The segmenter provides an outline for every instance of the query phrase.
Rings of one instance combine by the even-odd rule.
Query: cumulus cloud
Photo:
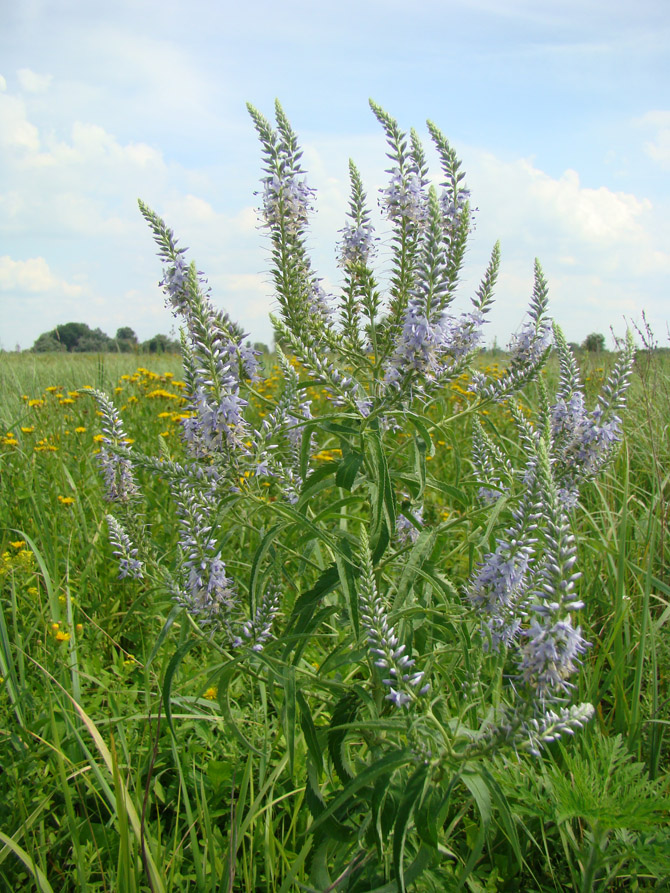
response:
[[[652,110],[634,122],[641,127],[652,128],[655,132],[655,136],[644,144],[645,153],[665,169],[670,169],[670,110]]]
[[[37,257],[26,260],[14,260],[8,255],[2,255],[0,259],[0,290],[9,292],[28,293],[45,293],[53,296],[58,295],[74,296],[82,294],[83,290],[81,285],[69,283],[55,275],[51,270],[45,258]]]
[[[22,68],[17,71],[17,76],[21,89],[29,93],[41,93],[46,91],[49,87],[53,79],[53,75],[49,74],[43,75],[37,73],[27,68]]]
[[[38,129],[27,118],[25,104],[22,99],[0,91],[0,149],[22,152],[38,152],[40,145]]]

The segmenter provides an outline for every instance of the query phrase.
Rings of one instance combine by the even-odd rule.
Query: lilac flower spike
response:
[[[393,221],[401,221],[415,225],[421,225],[426,220],[426,202],[420,177],[414,172],[407,173],[403,176],[397,167],[392,170],[390,183],[382,192],[382,203],[388,218]]]
[[[179,548],[182,559],[182,584],[177,599],[201,624],[219,623],[230,629],[230,616],[237,603],[237,596],[231,580],[227,577],[225,565],[217,548],[210,521],[216,514],[216,503],[214,495],[183,489],[177,493],[177,507],[180,518],[180,532]]]
[[[123,526],[109,513],[106,517],[108,525],[110,541],[113,547],[113,553],[119,562],[119,579],[129,577],[139,580],[143,579],[144,573],[143,563],[137,559],[138,549],[134,548]]]
[[[124,430],[120,416],[115,406],[104,393],[95,390],[89,391],[95,398],[102,416],[103,441],[97,457],[105,485],[105,500],[126,505],[140,495],[134,472],[128,443],[130,439]]]
[[[364,529],[361,536],[360,560],[363,572],[360,581],[359,601],[362,625],[367,637],[368,646],[374,664],[383,674],[382,682],[390,692],[384,697],[397,707],[407,706],[414,702],[418,696],[426,694],[429,689],[429,685],[418,688],[424,677],[424,671],[411,671],[416,662],[405,654],[406,646],[400,643],[394,627],[390,625],[382,600],[377,591],[367,535]]]

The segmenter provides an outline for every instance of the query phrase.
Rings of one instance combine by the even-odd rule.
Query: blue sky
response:
[[[660,343],[668,341],[670,254],[670,23],[667,0],[419,0],[363,0],[262,2],[117,0],[111,5],[78,0],[0,0],[0,346],[28,348],[40,333],[67,321],[82,321],[111,333],[130,324],[142,339],[174,326],[157,285],[161,270],[149,232],[136,208],[138,196],[164,217],[208,277],[216,300],[258,340],[271,341],[267,312],[273,308],[267,245],[255,218],[261,154],[245,104],[248,100],[269,117],[278,96],[301,140],[309,183],[319,191],[311,247],[327,291],[338,293],[334,248],[348,203],[348,158],[361,169],[372,204],[385,181],[386,146],[367,101],[372,96],[407,130],[414,126],[427,139],[426,117],[437,124],[459,152],[478,213],[459,298],[464,305],[476,287],[494,241],[501,239],[503,265],[487,339],[504,345],[520,323],[532,289],[533,258],[539,257],[549,282],[552,312],[570,340],[581,341],[591,331],[623,333],[627,320],[639,323],[643,309]]]

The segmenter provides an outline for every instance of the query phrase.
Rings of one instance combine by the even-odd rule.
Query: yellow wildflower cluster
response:
[[[6,576],[13,572],[26,572],[31,573],[35,571],[35,560],[32,551],[26,547],[25,540],[14,541],[9,543],[9,549],[0,555],[0,577]]]
[[[50,635],[58,642],[66,642],[70,640],[71,636],[70,632],[63,628],[61,624],[57,622],[53,622],[50,626]]]
[[[343,452],[338,447],[333,449],[324,449],[314,454],[313,458],[317,461],[335,461],[341,458]]]

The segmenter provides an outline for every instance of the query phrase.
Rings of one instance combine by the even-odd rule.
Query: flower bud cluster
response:
[[[133,467],[129,445],[130,439],[124,430],[120,416],[115,406],[104,393],[95,390],[90,392],[96,400],[102,417],[103,444],[98,455],[98,462],[105,485],[105,500],[126,505],[139,496],[139,491]]]
[[[281,596],[279,589],[271,588],[265,592],[255,612],[253,619],[242,624],[242,635],[235,638],[233,642],[233,646],[240,647],[246,642],[250,643],[251,650],[258,653],[262,651],[265,645],[273,636],[272,625],[280,610]]]
[[[227,576],[224,562],[217,547],[213,523],[216,516],[215,495],[181,488],[176,494],[176,502],[180,523],[179,551],[181,558],[181,586],[177,600],[203,625],[217,621],[228,627],[231,613],[236,606],[238,598],[232,582]]]
[[[390,623],[382,598],[378,594],[366,535],[362,536],[361,560],[362,572],[359,593],[359,605],[362,625],[367,637],[368,648],[374,664],[382,673],[382,682],[389,690],[385,697],[396,707],[408,706],[420,696],[427,693],[430,686],[426,684],[419,688],[424,676],[424,671],[413,671],[416,661],[406,654],[406,645],[400,643],[394,627]]]
[[[130,577],[139,580],[143,579],[144,573],[143,563],[137,558],[138,549],[134,548],[126,532],[122,526],[111,514],[106,515],[108,526],[110,542],[113,547],[113,553],[119,563],[119,579]]]

